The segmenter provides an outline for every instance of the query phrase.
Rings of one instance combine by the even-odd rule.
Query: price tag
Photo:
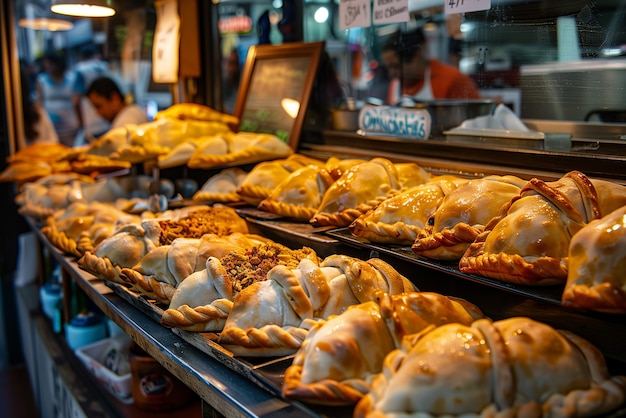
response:
[[[445,9],[445,14],[456,14],[475,11],[488,10],[491,8],[491,0],[444,0],[445,4],[444,11]]]
[[[371,5],[369,0],[340,0],[339,9],[339,25],[340,29],[346,29],[371,26]]]
[[[375,0],[373,14],[373,24],[387,24],[392,23],[407,22],[410,20],[409,7],[409,0]]]

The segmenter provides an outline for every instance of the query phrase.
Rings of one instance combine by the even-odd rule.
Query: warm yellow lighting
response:
[[[61,31],[67,31],[73,29],[73,23],[65,20],[48,18],[23,18],[18,21],[20,27],[36,30],[47,30],[52,32]]]
[[[295,119],[298,115],[300,104],[297,100],[289,98],[283,98],[281,101],[281,105],[283,109],[291,118]]]
[[[66,15],[84,17],[109,17],[115,15],[116,11],[111,5],[111,0],[57,0],[51,5],[50,10],[55,13]]]

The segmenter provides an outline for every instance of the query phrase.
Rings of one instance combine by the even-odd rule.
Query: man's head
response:
[[[422,79],[427,63],[423,49],[425,42],[425,38],[422,29],[419,28],[410,32],[397,31],[388,38],[383,47],[381,59],[383,64],[386,68],[390,77],[395,78],[401,78],[403,85],[411,85],[417,83]]]
[[[125,107],[125,103],[123,95],[117,84],[111,79],[107,77],[102,77],[93,81],[87,90],[86,95],[99,115],[107,121],[112,122],[120,111]]]

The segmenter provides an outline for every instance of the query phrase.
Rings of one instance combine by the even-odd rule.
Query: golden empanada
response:
[[[242,169],[238,167],[230,167],[222,170],[218,173],[210,177],[193,196],[192,200],[200,202],[219,202],[223,203],[232,202],[237,202],[242,200],[241,196],[237,193],[237,190],[243,182],[248,174]]]
[[[626,204],[626,187],[602,180],[592,180],[579,172],[570,172],[557,181],[546,183],[539,179],[532,179],[523,187],[519,196],[511,200],[501,216],[494,218],[463,256],[458,264],[461,271],[498,279],[508,282],[529,285],[564,284],[567,278],[568,270],[567,259],[571,237],[589,222],[600,217],[602,213],[607,213]]]
[[[454,176],[438,176],[425,183],[414,187],[383,200],[377,207],[360,216],[351,223],[349,227],[351,234],[375,243],[402,245],[411,245],[424,230],[432,226],[428,222],[439,206],[444,197],[454,189],[469,180]]]
[[[258,208],[265,211],[296,220],[308,222],[316,212],[319,205],[324,194],[333,181],[325,170],[320,170],[319,166],[309,165],[300,168],[291,173],[264,200],[259,203]]]
[[[226,152],[216,153],[213,147],[210,152],[200,144],[195,152],[189,159],[187,164],[189,168],[200,169],[207,169],[229,164],[245,164],[272,159],[286,157],[290,155],[294,151],[288,145],[275,135],[259,133],[240,132],[238,133],[227,133],[223,135],[226,142]]]
[[[301,260],[307,258],[319,263],[319,259],[313,250],[305,247],[298,250],[292,250],[271,240],[240,251],[233,251],[220,258],[211,256],[206,260],[206,269],[193,273],[180,283],[171,297],[168,309],[163,313],[162,324],[169,327],[195,331],[220,331],[232,306],[232,299],[242,291],[258,281],[263,281],[267,279],[267,272],[277,265],[284,265],[290,268],[295,268]]]
[[[469,326],[456,323],[443,325],[406,338],[402,349],[395,350],[386,356],[382,371],[372,379],[371,389],[359,402],[354,410],[354,418],[412,416],[429,417],[451,416],[554,417],[580,417],[601,416],[622,406],[626,398],[626,377],[609,375],[603,356],[592,344],[569,332],[556,330],[548,325],[524,317],[516,317],[495,322],[480,318]]]
[[[442,200],[429,222],[431,229],[422,229],[412,246],[412,250],[417,254],[430,258],[444,260],[459,260],[468,247],[484,229],[484,227],[492,218],[501,214],[502,207],[519,194],[526,181],[514,176],[497,176],[493,175],[478,179],[473,179],[451,191]]]
[[[572,237],[569,248],[568,259],[568,276],[562,296],[562,305],[575,308],[622,314],[626,313],[626,206],[622,206],[609,214],[586,225]]]
[[[319,266],[309,260],[302,260],[297,267],[290,269],[285,266],[277,266],[267,273],[267,281],[261,281],[241,291],[234,300],[232,308],[218,342],[237,355],[254,356],[273,356],[289,354],[296,351],[309,331],[313,318],[326,318],[344,312],[349,306],[376,299],[381,291],[394,294],[415,290],[413,284],[388,264],[378,258],[364,261],[350,257],[337,255],[326,258]]]
[[[294,358],[293,363],[286,369],[282,393],[287,398],[316,404],[335,405],[353,405],[369,392],[371,378],[382,371],[384,357],[400,345],[404,336],[419,332],[431,326],[454,322],[470,325],[474,320],[484,317],[479,309],[466,301],[428,292],[409,292],[393,295],[381,292],[380,296],[375,300],[348,307],[343,313],[318,321],[310,331]]]
[[[361,163],[353,166],[349,169],[329,187],[323,197],[319,207],[311,221],[314,225],[324,226],[329,225],[341,227],[347,226],[359,216],[375,207],[387,197],[390,192],[399,190],[400,185],[396,168],[393,163],[384,158],[375,158],[370,161]]]

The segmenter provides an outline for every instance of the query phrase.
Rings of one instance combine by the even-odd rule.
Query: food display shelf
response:
[[[166,307],[129,290],[125,286],[103,281],[80,269],[74,260],[59,253],[33,225],[40,239],[60,263],[64,271],[104,313],[123,329],[133,340],[180,380],[198,394],[207,406],[228,417],[262,417],[277,416],[320,417],[339,418],[352,416],[352,408],[335,408],[307,405],[282,399],[280,395],[284,372],[291,363],[292,356],[276,358],[238,358],[217,343],[215,334],[189,332],[166,328],[160,324],[161,315]],[[355,237],[345,228],[316,228],[305,223],[291,222],[250,211],[239,211],[248,221],[251,231],[293,247],[310,246],[322,257],[338,253],[365,259],[377,257],[387,262],[412,281],[419,289],[463,298],[475,304],[488,316],[495,320],[516,316],[528,316],[561,329],[567,329],[589,340],[603,352],[612,374],[626,374],[626,344],[614,336],[626,332],[623,316],[571,310],[560,305],[561,286],[538,288],[511,285],[460,272],[454,263],[429,260],[415,254],[407,247],[376,245]],[[626,410],[621,410],[609,417],[623,416]]]
[[[327,231],[326,234],[348,245],[368,251],[371,255],[385,259],[399,271],[412,280],[421,291],[434,291],[451,296],[461,297],[475,304],[488,316],[495,320],[503,319],[514,316],[527,316],[546,323],[556,328],[569,330],[589,340],[603,352],[612,371],[621,374],[626,373],[626,343],[616,341],[614,336],[626,333],[625,315],[607,314],[564,307],[561,303],[561,295],[565,285],[545,286],[525,286],[506,283],[498,280],[460,272],[457,262],[432,260],[414,253],[410,247],[375,244],[355,236],[346,227]]]
[[[334,411],[330,414],[317,412],[306,405],[281,399],[275,392],[268,390],[240,373],[236,373],[227,365],[191,344],[169,329],[164,327],[148,314],[107,286],[106,282],[80,269],[75,260],[60,253],[50,243],[35,224],[29,220],[41,243],[60,265],[62,270],[64,286],[72,280],[98,308],[127,334],[144,350],[193,391],[203,400],[203,408],[210,408],[227,417],[239,418],[288,416],[320,418],[324,416],[341,418],[352,416],[341,411]]]

